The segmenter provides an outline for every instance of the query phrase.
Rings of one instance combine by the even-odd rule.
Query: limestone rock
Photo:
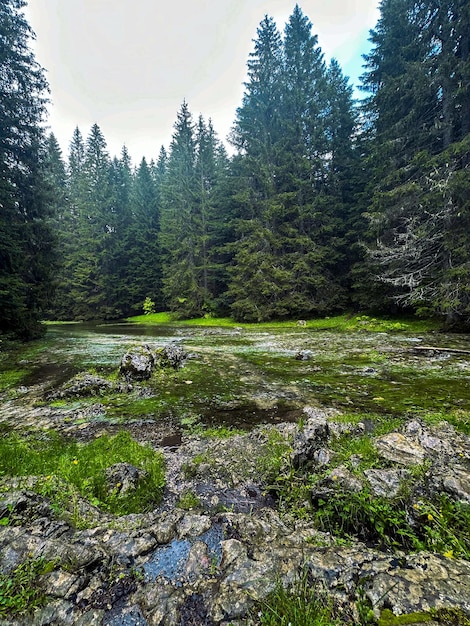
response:
[[[182,367],[185,361],[189,356],[182,346],[177,344],[172,343],[159,350],[155,354],[155,365],[161,368],[170,367],[176,370]]]
[[[310,350],[305,349],[297,352],[295,356],[295,359],[301,361],[307,361],[312,359],[314,355],[314,353]]]
[[[321,414],[319,415],[314,415],[308,419],[303,428],[295,437],[293,444],[292,461],[295,467],[299,467],[312,460],[316,451],[328,441],[329,435],[329,427],[328,422],[325,416]]]
[[[58,391],[48,394],[47,398],[50,400],[79,397],[85,397],[103,394],[113,390],[114,386],[112,382],[96,375],[85,372],[77,375],[62,386]]]
[[[449,474],[444,476],[442,482],[442,489],[458,500],[464,501],[470,503],[470,472],[461,466],[452,467]]]
[[[106,469],[106,478],[109,490],[123,495],[136,490],[143,480],[148,476],[147,472],[128,463],[121,462],[113,465]]]
[[[120,366],[120,372],[128,381],[137,380],[146,380],[151,376],[155,363],[155,358],[153,352],[148,344],[143,344],[129,349],[127,353],[122,358]]]
[[[374,439],[378,452],[381,457],[404,466],[410,466],[423,463],[426,455],[423,447],[401,433],[393,432]]]
[[[403,482],[410,474],[405,470],[390,470],[370,469],[363,472],[370,486],[372,493],[377,496],[391,498],[396,497]]]

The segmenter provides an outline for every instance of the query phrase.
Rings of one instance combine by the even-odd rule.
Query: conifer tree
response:
[[[84,174],[85,146],[80,130],[76,126],[70,143],[68,159],[66,170],[66,200],[58,218],[58,267],[55,296],[50,313],[51,317],[61,320],[76,319],[80,314],[81,293],[74,288],[75,276],[75,267],[83,246],[82,212],[85,202],[85,181]]]
[[[44,162],[44,139],[41,125],[45,116],[47,85],[42,68],[38,64],[30,47],[31,40],[34,36],[21,9],[27,4],[22,0],[3,0],[0,6],[0,230],[0,332],[27,339],[40,332],[38,320],[51,295],[51,270],[50,255],[53,248],[53,238],[48,222],[51,211],[51,201],[45,181]]]
[[[469,148],[468,123],[461,118],[463,109],[468,113],[469,13],[467,3],[450,0],[444,2],[401,0],[404,4],[399,32],[395,22],[397,3],[383,0],[381,7],[381,18],[371,38],[375,46],[367,58],[365,86],[372,91],[368,104],[374,131],[371,157],[381,165],[376,167],[370,207],[370,221],[377,246],[371,246],[371,258],[376,263],[378,280],[392,287],[395,302],[429,314],[441,314],[451,323],[470,324],[469,266],[470,240],[468,236]]]
[[[337,205],[342,203],[332,192],[333,184],[331,180],[333,139],[328,133],[328,108],[334,87],[328,88],[328,79],[322,53],[312,32],[312,25],[297,5],[286,27],[283,43],[270,17],[264,19],[260,26],[253,53],[248,63],[249,77],[242,106],[238,111],[232,138],[236,146],[243,149],[235,162],[241,185],[236,195],[239,205],[238,239],[236,243],[229,292],[232,299],[232,311],[236,318],[253,321],[324,313],[342,305],[344,291],[335,273],[338,264],[340,229],[336,221],[342,217]],[[251,139],[248,122],[265,130],[256,143]],[[339,159],[344,146],[335,145],[335,161]],[[264,115],[263,103],[269,110],[275,103],[272,115]]]
[[[144,300],[148,297],[154,302],[157,309],[161,309],[162,305],[161,284],[161,262],[159,244],[159,207],[156,184],[149,166],[143,157],[134,175],[131,199],[132,217],[132,224],[127,233],[126,245],[127,245],[129,261],[127,286],[134,314],[141,313]]]

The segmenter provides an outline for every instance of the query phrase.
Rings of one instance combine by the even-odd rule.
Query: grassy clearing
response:
[[[316,330],[355,331],[359,330],[373,332],[429,332],[440,328],[438,322],[431,320],[422,320],[414,318],[402,318],[372,317],[365,315],[346,314],[324,318],[303,320],[301,327],[298,320],[274,321],[259,323],[240,323],[230,318],[219,318],[209,316],[185,320],[179,320],[169,312],[157,313],[130,317],[126,321],[137,324],[154,325],[174,324],[192,326],[235,327],[259,329],[264,327],[269,328],[291,328],[296,327]]]
[[[143,446],[134,441],[127,432],[122,432],[113,437],[102,436],[87,444],[80,444],[65,441],[55,433],[40,436],[24,438],[12,433],[0,440],[0,476],[44,476],[44,482],[37,487],[39,492],[51,498],[59,508],[66,504],[58,491],[56,478],[63,480],[70,488],[70,496],[76,490],[92,504],[117,515],[140,512],[151,509],[160,500],[164,483],[164,466],[163,457],[148,447]],[[132,464],[145,472],[136,489],[124,494],[120,492],[121,484],[109,486],[106,476],[106,468],[121,462]]]

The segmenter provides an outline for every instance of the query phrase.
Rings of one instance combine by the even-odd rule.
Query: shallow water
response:
[[[83,432],[93,425],[134,425],[135,429],[144,428],[151,439],[152,424],[160,428],[154,439],[170,438],[170,445],[176,446],[174,436],[184,428],[192,428],[196,425],[229,426],[246,429],[261,423],[299,420],[305,405],[333,406],[344,411],[399,414],[424,411],[449,412],[457,409],[470,410],[470,354],[456,354],[447,352],[415,353],[413,347],[429,345],[470,350],[470,336],[438,334],[417,335],[364,332],[347,333],[311,330],[307,328],[238,329],[177,326],[146,326],[124,324],[50,324],[45,339],[19,349],[17,353],[0,362],[1,400],[0,421],[11,423],[21,420],[29,427],[55,427],[62,423],[80,427]],[[137,343],[149,343],[158,348],[173,342],[181,343],[192,356],[181,370],[157,377],[144,384],[147,393],[113,394],[54,405],[45,401],[48,392],[54,390],[78,372],[92,369],[100,375],[116,374],[121,358],[130,346]],[[306,360],[297,359],[299,351],[306,351]]]

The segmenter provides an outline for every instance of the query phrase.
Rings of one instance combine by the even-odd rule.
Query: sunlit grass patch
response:
[[[126,321],[131,322],[137,324],[148,324],[150,325],[167,324],[175,321],[174,317],[171,313],[167,312],[161,312],[157,313],[153,313],[145,315],[132,316],[132,317],[126,319]]]
[[[87,444],[80,444],[64,441],[58,434],[52,433],[41,436],[23,438],[11,433],[0,440],[0,476],[16,476],[41,475],[45,476],[43,485],[37,488],[45,495],[53,495],[54,487],[51,477],[56,476],[75,488],[93,504],[104,510],[120,515],[148,510],[159,502],[164,484],[164,463],[162,455],[145,446],[138,444],[124,431],[113,437],[102,436]],[[106,476],[106,469],[117,463],[128,463],[144,471],[144,475],[135,489],[123,494],[120,493],[119,485],[109,485]]]
[[[275,328],[280,329],[298,327],[299,329],[349,331],[355,331],[360,330],[374,332],[428,332],[439,328],[438,322],[431,320],[422,320],[415,318],[401,318],[373,317],[366,315],[349,313],[321,318],[317,318],[301,320],[294,319],[286,320],[276,320],[254,323],[243,323],[227,317],[213,317],[209,315],[199,318],[181,320],[169,311],[151,314],[134,316],[126,319],[126,321],[138,324],[156,325],[161,324],[172,324],[196,326],[230,327],[237,326],[248,329]]]

